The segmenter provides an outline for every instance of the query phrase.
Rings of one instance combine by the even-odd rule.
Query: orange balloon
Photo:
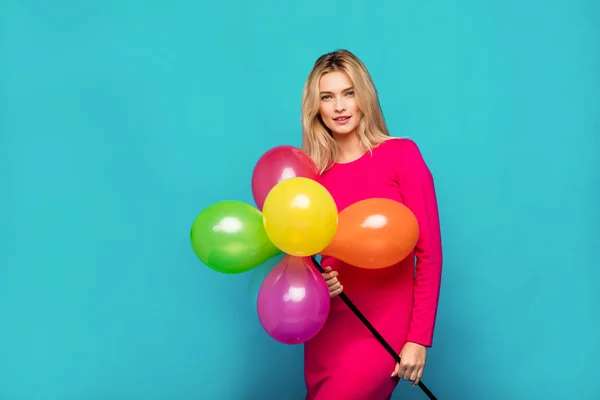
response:
[[[374,198],[360,201],[347,207],[338,216],[338,228],[333,240],[322,252],[323,255],[331,256],[354,266],[366,269],[379,269],[391,266],[401,261],[411,253],[417,243],[419,232],[418,222],[414,214],[403,204],[394,200],[382,198]]]

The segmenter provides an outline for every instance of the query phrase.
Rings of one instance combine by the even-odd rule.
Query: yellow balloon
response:
[[[263,221],[267,235],[274,245],[287,254],[301,257],[317,254],[329,245],[336,233],[338,224],[338,212],[336,204],[328,190],[320,184],[312,179],[301,177],[295,177],[283,180],[273,187],[266,198],[263,207]]]

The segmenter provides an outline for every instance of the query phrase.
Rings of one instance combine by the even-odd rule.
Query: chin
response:
[[[340,127],[335,127],[335,129],[330,129],[331,133],[335,135],[340,136],[344,136],[356,133],[358,127],[357,126],[353,126],[351,127],[346,127],[343,129],[338,128]]]

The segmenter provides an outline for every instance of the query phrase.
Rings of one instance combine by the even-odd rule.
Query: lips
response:
[[[349,121],[351,117],[349,116],[342,116],[334,118],[333,117],[334,122],[338,125],[344,125]]]

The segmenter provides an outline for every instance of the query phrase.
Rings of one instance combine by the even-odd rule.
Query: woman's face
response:
[[[319,84],[319,91],[320,101],[319,112],[324,123],[334,135],[346,135],[355,133],[359,125],[362,114],[356,103],[353,85],[346,73],[339,71],[336,71],[324,74],[321,78]]]

